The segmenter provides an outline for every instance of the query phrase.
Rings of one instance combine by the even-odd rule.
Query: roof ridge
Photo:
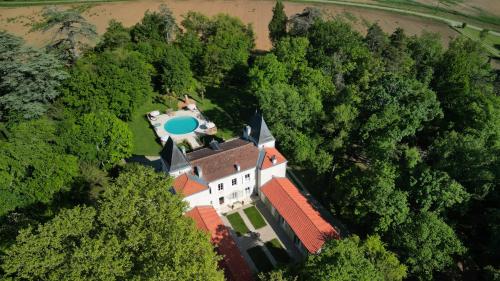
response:
[[[210,230],[206,222],[205,221],[205,220],[201,214],[200,209],[200,207],[203,207],[201,206],[198,206],[194,208],[197,212],[199,217],[200,217],[201,221],[203,224],[205,228],[210,234],[211,235],[212,235]]]
[[[319,228],[309,217],[306,213],[301,207],[292,197],[288,192],[285,192],[286,194],[291,200],[301,211],[307,218],[315,228],[317,231],[321,233],[322,232]],[[288,178],[284,177],[274,177],[273,175],[273,178],[275,178],[280,186],[285,190],[285,188],[281,183],[278,179],[287,180],[292,184],[292,186],[296,188],[300,195],[304,196],[305,197],[295,186]],[[314,208],[313,209],[314,211]]]
[[[223,152],[227,152],[236,149],[250,145],[254,146],[253,145],[251,142],[249,142],[243,145],[239,146],[238,146],[221,151],[217,153],[211,154],[191,161],[195,162],[201,159],[209,158],[213,156],[217,155]],[[202,149],[211,149],[207,147],[205,148]]]

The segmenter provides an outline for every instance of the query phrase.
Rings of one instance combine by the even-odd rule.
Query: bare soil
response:
[[[127,2],[115,2],[95,4],[83,14],[90,22],[96,25],[99,34],[103,33],[111,19],[118,20],[126,26],[131,26],[140,21],[147,9],[151,11],[157,10],[162,3],[167,4],[173,12],[179,22],[183,20],[181,16],[189,11],[197,11],[210,16],[220,13],[226,13],[240,18],[243,22],[252,24],[256,37],[256,49],[268,50],[271,46],[268,36],[268,24],[272,16],[272,9],[275,1],[263,0],[173,0],[140,0]],[[331,16],[342,16],[350,21],[358,31],[365,33],[369,23],[376,22],[387,32],[391,32],[397,27],[402,27],[410,35],[419,34],[424,30],[440,33],[443,39],[443,43],[449,42],[450,38],[457,36],[456,32],[443,23],[422,19],[417,17],[388,12],[360,8],[321,4],[313,4],[285,2],[286,14],[291,15],[301,11],[308,6],[318,6],[327,14]],[[32,24],[38,20],[42,6],[33,6],[29,7],[0,8],[0,29],[4,29],[11,33],[24,37],[26,41],[36,46],[41,46],[47,43],[51,38],[51,33],[29,32]],[[499,1],[497,0],[475,0],[479,1]]]

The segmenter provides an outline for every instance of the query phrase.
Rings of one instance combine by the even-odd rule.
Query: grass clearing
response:
[[[237,235],[240,236],[244,234],[249,232],[249,230],[245,223],[238,212],[235,213],[231,214],[226,216],[234,230],[235,230]]]
[[[274,267],[264,251],[263,246],[255,246],[255,247],[248,249],[247,252],[257,268],[259,272],[266,272],[271,271]]]
[[[273,239],[265,243],[266,248],[270,251],[273,256],[278,263],[283,265],[288,264],[291,260],[291,259],[287,252],[276,238]]]
[[[250,207],[246,208],[243,210],[246,215],[254,227],[255,229],[259,229],[267,225],[267,224],[262,216],[255,206]]]
[[[157,138],[147,119],[146,114],[151,111],[156,110],[165,111],[167,107],[165,104],[153,102],[147,102],[140,106],[135,111],[132,115],[131,120],[127,122],[133,134],[133,142],[134,146],[133,155],[145,155],[147,156],[158,155],[161,149],[161,145],[157,142]]]
[[[476,41],[480,42],[489,53],[495,57],[500,57],[500,36],[497,36],[491,33],[488,33],[484,38],[480,38],[480,35],[481,31],[468,27],[464,27],[466,28],[455,28],[456,31],[469,38],[475,41]]]

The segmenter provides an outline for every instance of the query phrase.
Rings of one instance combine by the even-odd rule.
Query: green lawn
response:
[[[260,213],[255,206],[253,206],[243,210],[246,215],[256,230],[257,229],[261,228],[267,225],[265,221]]]
[[[236,232],[238,236],[240,236],[244,234],[249,232],[249,230],[245,223],[239,214],[240,213],[234,213],[226,216],[233,228]]]
[[[278,263],[283,265],[288,264],[291,260],[291,259],[287,252],[282,246],[280,242],[275,238],[265,243],[265,245],[270,252]]]
[[[274,268],[271,262],[265,253],[262,246],[255,246],[255,247],[248,249],[247,252],[250,257],[256,266],[259,272],[266,272],[270,271]]]
[[[145,155],[147,156],[158,155],[161,149],[161,145],[157,142],[157,138],[147,119],[146,114],[151,111],[156,110],[165,111],[167,106],[160,103],[149,102],[140,106],[133,114],[131,120],[127,123],[132,131],[134,140],[134,148],[133,155]]]
[[[480,39],[479,35],[481,31],[468,27],[464,27],[466,28],[455,28],[458,32],[471,39],[476,41],[481,42],[488,52],[492,54],[493,56],[500,57],[500,36],[496,36],[490,33],[488,33],[484,39]]]

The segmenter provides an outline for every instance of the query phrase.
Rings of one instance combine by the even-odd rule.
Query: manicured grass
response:
[[[291,260],[291,259],[287,252],[282,246],[280,242],[275,238],[265,243],[265,245],[267,248],[271,253],[275,259],[279,264],[288,264]]]
[[[234,213],[226,216],[234,230],[235,230],[238,236],[240,236],[248,232],[249,232],[249,230],[245,223],[239,214],[240,213]]]
[[[163,112],[166,110],[167,106],[160,103],[149,102],[142,105],[136,109],[128,123],[129,126],[132,131],[134,140],[134,148],[133,155],[144,155],[149,156],[158,155],[161,149],[161,145],[157,142],[157,138],[147,119],[146,114],[151,111],[155,110],[159,110]]]
[[[271,262],[265,253],[262,246],[257,246],[247,250],[247,252],[250,257],[256,266],[259,272],[267,272],[272,270],[273,266]]]
[[[243,210],[246,215],[256,230],[257,229],[261,228],[267,225],[265,221],[260,213],[255,206],[253,206]]]

